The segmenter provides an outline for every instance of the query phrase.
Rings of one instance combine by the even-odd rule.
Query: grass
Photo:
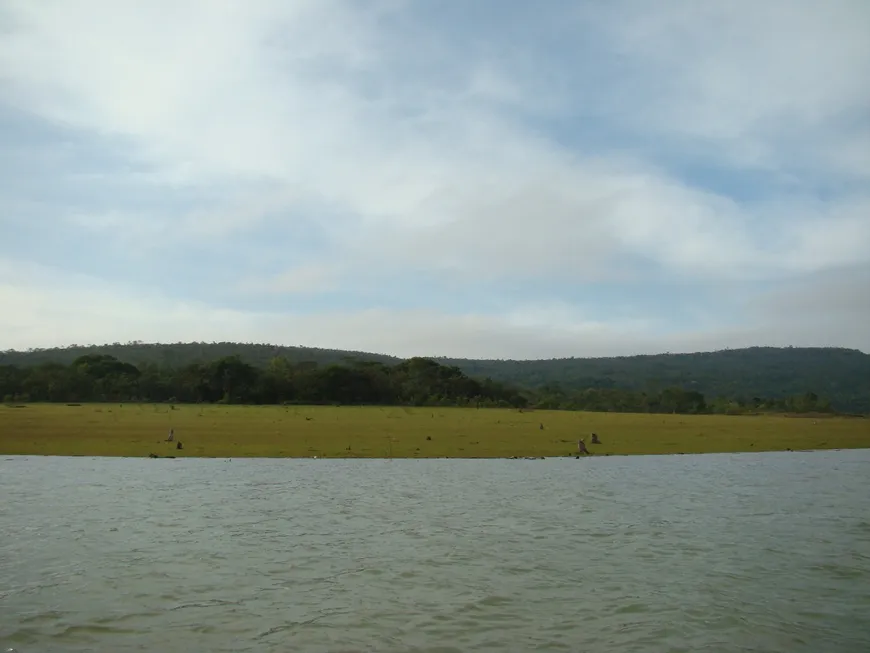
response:
[[[784,450],[870,448],[870,420],[858,418],[795,418],[780,416],[694,416],[450,408],[168,405],[164,404],[34,404],[21,407],[0,406],[0,454],[118,456],[232,457],[341,457],[396,458],[548,456],[562,456],[576,453],[578,437],[584,437],[594,455],[703,453]],[[165,441],[171,426],[183,449]],[[589,432],[597,432],[603,444],[590,445]]]

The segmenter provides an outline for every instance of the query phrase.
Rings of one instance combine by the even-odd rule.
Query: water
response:
[[[870,652],[870,451],[691,456],[528,460],[404,461],[0,458],[0,650],[12,647],[21,653],[89,651],[209,652],[332,651],[754,651]]]

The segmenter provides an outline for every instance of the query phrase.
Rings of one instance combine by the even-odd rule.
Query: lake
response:
[[[465,651],[704,652],[742,651],[856,653],[870,649],[870,450],[530,460],[351,460],[0,458],[0,648],[27,653],[95,651],[204,652],[332,651],[437,652]]]

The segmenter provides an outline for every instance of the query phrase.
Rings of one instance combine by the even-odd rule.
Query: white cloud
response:
[[[133,244],[141,256],[151,246],[195,244],[207,253],[190,262],[192,270],[224,265],[227,250],[245,251],[236,294],[315,294],[422,271],[453,283],[497,280],[583,283],[688,278],[720,283],[791,278],[870,263],[870,193],[849,184],[870,174],[863,143],[870,140],[868,8],[863,2],[686,2],[586,4],[563,17],[557,7],[540,11],[544,24],[579,31],[567,46],[500,35],[499,24],[470,26],[471,38],[442,25],[415,22],[415,3],[391,1],[356,3],[337,0],[162,1],[144,5],[96,0],[49,2],[0,0],[0,16],[7,27],[0,44],[0,104],[56,125],[130,165],[106,171],[157,201],[143,208],[119,191],[96,207],[58,205],[38,212],[48,224],[70,224],[87,239]],[[492,350],[587,346],[610,347],[613,332],[624,333],[627,350],[641,346],[662,315],[632,322],[592,320],[573,305],[551,316],[559,326],[548,329],[519,306],[501,316],[452,316],[450,307],[434,306],[425,314],[365,312],[343,318],[287,316],[282,328],[306,337],[379,345]],[[110,303],[83,313],[80,335],[126,331],[136,323],[174,340],[214,322],[211,310],[244,339],[282,333],[268,330],[286,318],[153,300],[174,322],[165,322],[140,301],[109,321],[95,319]],[[698,160],[741,174],[765,174],[760,183],[792,184],[762,200],[703,187],[686,171]],[[264,274],[256,253],[269,232],[290,240],[317,227],[320,242],[283,262],[284,274]],[[50,338],[54,313],[27,300],[23,285],[6,280],[5,291],[27,317],[5,323],[11,333]],[[77,179],[85,194],[106,182],[97,174]],[[26,286],[42,301],[63,303],[63,296]],[[404,330],[384,341],[384,325],[394,319]],[[52,178],[45,176],[39,196],[51,196]],[[814,187],[834,184],[839,191],[814,194]],[[3,203],[35,200],[23,191]],[[69,305],[64,329],[77,330]],[[170,196],[180,188],[189,191],[183,203]],[[600,128],[605,137],[577,136]]]
[[[588,4],[578,11],[578,19],[592,22],[614,49],[629,61],[625,76],[615,81],[620,91],[610,96],[617,102],[600,107],[644,129],[688,137],[693,147],[712,148],[712,157],[728,156],[741,165],[777,168],[796,163],[788,159],[809,140],[814,146],[810,156],[837,157],[831,148],[849,148],[848,139],[831,141],[843,120],[864,120],[859,132],[865,140],[870,132],[866,111],[870,103],[870,86],[859,81],[870,73],[870,41],[866,37],[870,6],[863,0],[837,0],[821,3],[810,0],[770,0],[761,3],[748,0],[697,3],[689,0],[667,0],[643,12],[635,3]],[[851,172],[866,176],[867,168],[863,160],[852,168],[847,155],[840,162]]]
[[[262,342],[377,352],[407,357],[418,355],[478,358],[545,358],[571,356],[631,355],[640,353],[685,352],[755,345],[838,345],[870,350],[870,340],[864,327],[870,308],[857,283],[843,285],[842,279],[813,281],[803,293],[796,290],[757,302],[750,308],[761,318],[735,326],[661,332],[661,321],[637,317],[596,319],[569,305],[558,302],[529,302],[497,314],[469,313],[448,314],[435,310],[333,310],[314,314],[216,309],[205,304],[173,300],[155,293],[132,296],[127,289],[82,276],[70,277],[59,271],[0,259],[0,302],[6,308],[0,317],[1,349],[140,340],[151,342],[202,341]]]
[[[776,289],[752,298],[749,302],[750,309],[764,324],[779,323],[790,325],[790,329],[826,334],[833,342],[840,340],[843,334],[848,334],[847,339],[854,343],[870,340],[867,326],[870,322],[870,266],[865,265],[831,273],[818,274],[790,282]],[[866,342],[862,345],[854,345],[866,349]]]
[[[297,266],[277,275],[266,278],[252,278],[241,280],[234,289],[241,292],[255,294],[317,294],[337,289],[339,281],[343,271],[339,265],[330,266],[318,263],[310,263]]]
[[[223,332],[235,339],[245,339],[245,332],[253,323],[254,318],[237,312],[211,308],[206,306],[169,301],[155,293],[131,294],[127,288],[82,275],[70,275],[60,271],[17,261],[0,259],[0,302],[4,307],[0,321],[0,333],[3,337],[3,348],[25,348],[31,346],[58,346],[75,342],[80,344],[135,340],[135,333],[148,334],[163,341],[176,341],[175,333],[190,340],[197,328],[219,325]]]

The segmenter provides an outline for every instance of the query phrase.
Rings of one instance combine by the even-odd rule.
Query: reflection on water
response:
[[[53,651],[484,651],[564,650],[569,651],[870,651],[870,485],[870,451],[541,460],[177,460],[8,457],[0,461],[0,651],[12,646],[21,653]]]

